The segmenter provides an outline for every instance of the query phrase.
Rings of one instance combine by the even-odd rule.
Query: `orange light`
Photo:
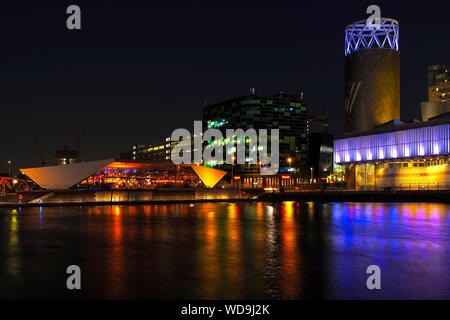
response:
[[[156,165],[154,164],[140,163],[124,162],[113,162],[104,168],[144,168],[154,166]]]
[[[235,175],[234,180],[240,180],[241,177],[240,176],[236,176]]]
[[[282,175],[282,179],[290,179],[290,176],[288,175]]]

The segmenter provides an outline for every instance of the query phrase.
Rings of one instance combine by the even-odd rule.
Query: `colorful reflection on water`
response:
[[[450,298],[450,285],[448,281],[450,270],[450,206],[445,204],[329,203],[300,203],[296,202],[270,203],[218,203],[128,206],[110,206],[4,209],[0,211],[0,298],[107,298],[162,299],[166,298],[189,299],[309,299],[314,298],[363,299]],[[65,289],[66,267],[74,263],[81,267],[83,279],[81,292],[71,292]],[[374,264],[380,266],[382,274],[382,289],[377,292],[366,289],[366,267]]]

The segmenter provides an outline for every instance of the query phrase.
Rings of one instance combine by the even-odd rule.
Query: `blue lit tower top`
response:
[[[399,49],[399,26],[397,20],[386,18],[379,18],[380,20],[379,27],[375,28],[367,24],[367,20],[358,21],[348,26],[345,31],[345,54],[346,56],[361,49],[365,49],[386,48],[398,51]]]

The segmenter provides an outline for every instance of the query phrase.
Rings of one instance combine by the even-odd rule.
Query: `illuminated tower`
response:
[[[377,27],[369,26],[366,20],[353,23],[345,29],[345,107],[346,115],[345,132],[355,132],[369,130],[378,125],[400,118],[400,75],[399,30],[398,21],[381,17]]]

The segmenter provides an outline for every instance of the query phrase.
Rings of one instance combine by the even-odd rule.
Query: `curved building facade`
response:
[[[345,132],[358,132],[373,129],[373,127],[395,119],[400,119],[400,54],[398,48],[398,39],[399,33],[398,22],[392,19],[380,18],[376,27],[367,24],[365,20],[352,24],[346,28],[345,51],[345,109],[346,113],[345,126]]]

